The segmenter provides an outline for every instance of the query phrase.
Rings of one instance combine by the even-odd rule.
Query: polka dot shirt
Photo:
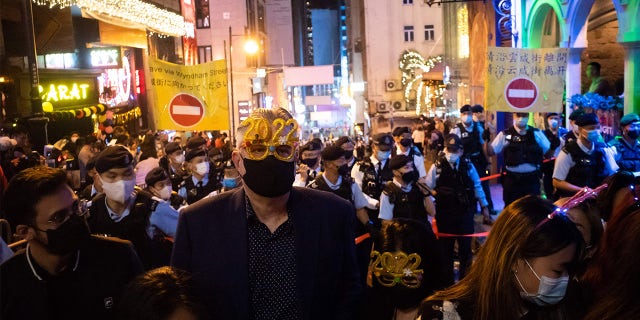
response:
[[[301,319],[301,307],[297,298],[297,278],[295,236],[291,210],[287,213],[290,218],[271,233],[267,226],[258,220],[247,197],[246,202],[248,225],[248,250],[250,302],[250,318],[255,320],[278,319],[282,320],[293,319]]]

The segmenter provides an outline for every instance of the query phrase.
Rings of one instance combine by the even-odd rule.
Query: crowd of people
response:
[[[621,118],[620,136],[603,142],[597,115],[579,109],[570,114],[571,130],[562,130],[558,113],[545,114],[545,129],[531,127],[528,113],[515,113],[512,125],[499,133],[485,121],[482,106],[461,106],[459,124],[448,125],[437,119],[372,135],[367,145],[346,135],[325,143],[318,138],[300,142],[298,124],[285,109],[256,109],[240,124],[234,137],[199,134],[184,139],[147,131],[134,138],[122,131],[109,137],[81,136],[75,132],[55,144],[44,156],[30,151],[27,131],[18,128],[6,137],[0,137],[2,216],[12,228],[3,240],[12,243],[10,249],[0,243],[0,316],[5,319],[382,319],[631,319],[638,310],[634,292],[640,281],[634,270],[640,218],[636,175],[640,172],[640,117],[631,113]],[[487,179],[493,154],[502,154],[503,211],[496,211]],[[477,215],[492,230],[474,257],[472,242]]]

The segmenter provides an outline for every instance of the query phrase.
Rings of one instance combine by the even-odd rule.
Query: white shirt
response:
[[[295,179],[293,183],[293,186],[302,187],[306,187],[307,183],[306,179],[303,179],[301,175],[298,173],[296,173]],[[321,167],[320,165],[315,169],[310,169],[309,175],[312,181],[321,171]]]
[[[360,164],[356,163],[352,169],[351,174],[352,177],[362,191],[362,182],[364,174],[360,169]],[[381,163],[381,167],[383,169],[388,159],[383,160],[382,162],[378,160],[376,156],[372,155],[370,158],[371,164],[375,167],[376,174],[380,174],[378,171],[378,163]],[[379,201],[370,197],[366,194],[363,193],[367,200],[369,204],[366,206],[369,208],[375,210],[377,205]],[[423,164],[424,167],[424,161]]]
[[[352,197],[353,204],[356,209],[360,209],[368,206],[369,202],[365,196],[365,195],[361,190],[357,183],[351,183],[351,189]],[[328,186],[333,190],[338,190],[342,183],[342,176],[339,176],[336,184],[331,183],[323,173],[322,177]]]
[[[472,122],[472,125],[469,127],[467,127],[463,124],[462,124],[465,130],[465,131],[470,133],[473,132],[473,128],[475,127],[479,128],[479,134],[478,136],[479,142],[482,146],[484,143],[484,141],[482,137],[484,130],[481,126],[476,124],[476,122]],[[462,138],[462,133],[460,132],[460,128],[456,125],[450,130],[450,134],[455,134],[459,137]]]
[[[558,180],[565,181],[570,170],[575,164],[571,155],[562,150],[558,155],[556,159],[553,174],[553,178]],[[606,147],[602,149],[605,156],[605,174],[608,175],[615,173],[619,168],[614,159],[616,153],[613,147]],[[579,139],[577,139],[578,147],[584,152],[590,155],[594,152],[595,144],[592,144],[591,148],[586,147]]]
[[[380,198],[380,203],[379,218],[385,220],[389,220],[393,219],[393,214],[394,204],[390,203],[388,196],[383,192]],[[409,192],[413,189],[411,185],[404,187],[398,182],[393,178],[393,183],[399,187],[400,187],[403,192]]]
[[[496,154],[502,152],[503,148],[509,144],[503,131],[501,131],[494,139],[491,144],[493,149]],[[520,173],[525,173],[532,172],[538,169],[537,165],[539,164],[524,163],[516,166],[507,166],[506,168],[510,171]],[[534,133],[535,140],[542,149],[543,154],[547,152],[550,147],[550,143],[544,134],[544,132],[540,130],[535,130]]]
[[[424,143],[425,137],[425,132],[422,130],[414,130],[412,134],[412,138],[414,143]]]

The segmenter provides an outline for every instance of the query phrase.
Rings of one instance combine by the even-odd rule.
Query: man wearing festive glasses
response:
[[[293,187],[298,139],[298,124],[285,109],[257,109],[239,126],[236,135],[239,148],[232,153],[232,160],[243,180],[243,187],[201,201],[185,209],[180,217],[171,264],[192,273],[197,292],[204,300],[210,314],[222,319],[351,319],[361,290],[356,263],[353,230],[355,214],[352,204],[336,195],[306,188]]]
[[[13,231],[27,242],[26,249],[19,252],[0,266],[0,319],[111,319],[115,316],[114,312],[124,286],[138,274],[142,272],[142,265],[128,241],[91,236],[83,215],[87,211],[67,183],[66,175],[63,170],[40,166],[27,169],[14,176],[5,193],[7,201],[3,203],[3,213],[13,227]]]

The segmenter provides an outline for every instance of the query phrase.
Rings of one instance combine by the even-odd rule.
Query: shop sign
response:
[[[95,83],[89,80],[78,79],[73,81],[55,80],[48,83],[42,81],[39,86],[39,92],[43,102],[48,102],[52,103],[54,107],[61,107],[72,106],[95,103],[97,99],[95,87]]]
[[[120,47],[99,47],[97,48],[92,48],[88,49],[89,61],[91,66],[95,68],[122,68],[122,51]]]

